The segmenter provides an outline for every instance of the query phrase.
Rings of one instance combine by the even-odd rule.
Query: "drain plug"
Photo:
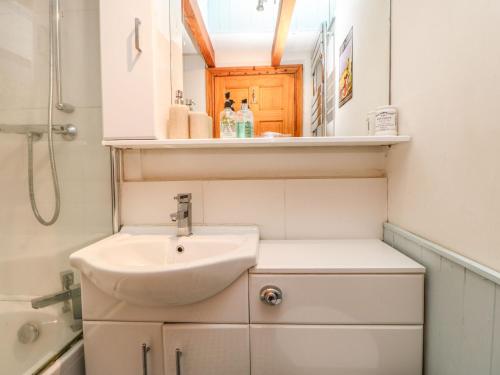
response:
[[[27,344],[35,342],[38,338],[40,334],[40,331],[38,327],[35,323],[26,323],[22,325],[19,329],[17,333],[18,339],[22,344]]]

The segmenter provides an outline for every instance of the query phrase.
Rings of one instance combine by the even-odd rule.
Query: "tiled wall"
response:
[[[62,24],[62,63],[64,100],[75,106],[75,111],[69,115],[54,110],[54,123],[72,123],[78,127],[78,137],[72,141],[63,141],[59,135],[54,137],[55,149],[61,192],[61,216],[52,227],[43,226],[35,220],[29,204],[27,167],[28,165],[26,136],[0,133],[0,299],[22,298],[55,292],[61,288],[59,272],[69,267],[68,258],[70,253],[85,245],[111,233],[110,165],[109,150],[101,146],[102,133],[101,118],[98,0],[72,0],[62,2],[64,13]],[[13,124],[45,124],[47,120],[48,76],[48,19],[49,1],[30,1],[13,0],[0,2],[0,82],[0,123]],[[46,217],[52,212],[53,194],[47,148],[47,138],[34,144],[34,172],[36,197],[42,213]]]
[[[183,181],[140,181],[123,183],[121,200],[122,224],[127,225],[150,224],[171,224],[169,215],[176,210],[176,202],[172,199],[177,193],[188,192],[193,193],[193,222],[200,224],[258,224],[262,239],[354,238],[382,238],[382,226],[387,218],[387,178],[356,178],[354,179],[298,179]]]
[[[393,225],[384,224],[384,241],[425,266],[426,274],[425,353],[425,375],[500,375],[500,274],[497,272]]]

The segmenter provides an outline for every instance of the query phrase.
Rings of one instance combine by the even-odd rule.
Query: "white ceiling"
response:
[[[270,65],[271,52],[279,6],[279,0],[267,0],[264,4],[264,11],[260,12],[256,10],[258,0],[198,0],[201,11],[214,48],[217,66],[266,65]],[[285,49],[285,54],[309,53],[312,49],[322,21],[329,19],[332,0],[297,0]],[[184,54],[190,54],[197,53],[186,32],[184,43]]]

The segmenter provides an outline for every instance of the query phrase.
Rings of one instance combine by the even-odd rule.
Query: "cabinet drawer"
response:
[[[302,375],[306,374],[325,375],[422,375],[422,326],[358,326],[268,325],[251,325],[250,331],[251,339],[251,375]]]
[[[250,303],[250,323],[328,324],[423,324],[423,313],[424,279],[422,274],[410,275],[256,275],[250,275],[249,299]],[[279,287],[283,293],[282,303],[275,306],[267,305],[260,300],[260,292],[262,288],[270,285]]]
[[[231,325],[169,324],[164,326],[163,332],[165,364],[165,375],[176,375],[177,360],[182,374],[189,375],[250,375],[249,325]],[[177,349],[181,354],[179,358],[177,355]]]

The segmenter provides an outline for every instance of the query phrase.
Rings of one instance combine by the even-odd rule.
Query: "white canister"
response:
[[[209,130],[207,126],[207,121],[208,115],[203,112],[189,112],[189,132],[190,138],[195,139],[203,139],[212,138],[210,134],[209,135]]]
[[[393,106],[384,106],[382,107],[378,107],[376,112],[375,119],[375,135],[398,135],[397,116],[397,108]]]
[[[169,113],[169,117],[167,129],[167,135],[169,139],[189,139],[189,110],[188,106],[175,104],[170,107]]]
[[[369,135],[375,135],[375,127],[376,111],[369,111],[367,115],[367,130]]]

